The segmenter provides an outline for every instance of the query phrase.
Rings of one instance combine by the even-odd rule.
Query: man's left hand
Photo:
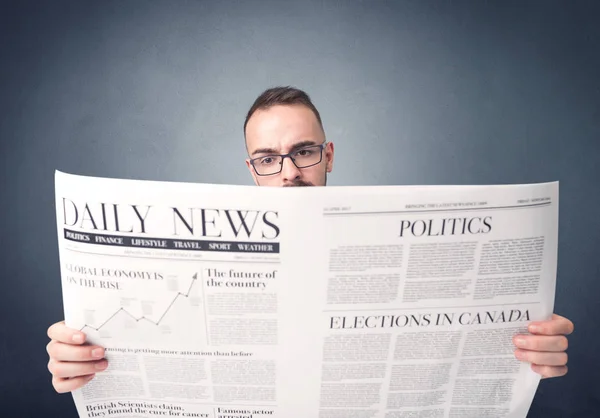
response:
[[[566,336],[572,333],[574,329],[573,323],[568,319],[553,313],[552,319],[545,321],[540,321],[532,322],[528,327],[528,331],[533,335],[517,335],[512,339],[517,348],[515,355],[517,359],[530,363],[533,371],[540,374],[543,378],[547,378],[563,376],[567,373],[567,361],[568,357],[566,352],[568,345],[568,341]]]

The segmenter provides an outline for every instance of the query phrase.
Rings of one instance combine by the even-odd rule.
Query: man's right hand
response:
[[[84,386],[94,377],[96,372],[105,370],[109,364],[105,358],[105,348],[95,345],[85,344],[86,335],[80,331],[67,327],[62,321],[51,325],[48,329],[48,337],[52,340],[46,345],[49,356],[48,368],[52,375],[52,384],[56,391],[60,393],[70,392]]]

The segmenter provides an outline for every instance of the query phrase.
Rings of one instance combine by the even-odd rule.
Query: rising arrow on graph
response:
[[[127,310],[123,308],[119,309],[111,315],[99,326],[97,328],[89,324],[86,324],[79,330],[82,331],[86,328],[94,329],[94,330],[98,331],[102,328],[115,317],[121,312],[129,316],[138,322],[144,320],[158,326],[164,318],[176,301],[180,296],[188,298],[192,288],[194,284],[197,280],[197,273],[192,276],[189,288],[186,293],[177,292],[177,293],[171,302],[165,310],[157,322],[154,321],[144,316],[137,318]]]

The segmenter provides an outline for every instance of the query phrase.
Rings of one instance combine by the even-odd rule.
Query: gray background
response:
[[[46,328],[63,317],[53,207],[53,173],[55,169],[81,174],[142,179],[248,184],[252,181],[245,168],[242,128],[245,113],[257,94],[271,85],[292,84],[308,91],[321,111],[328,137],[338,147],[331,185],[394,184],[465,184],[561,181],[559,270],[556,311],[574,320],[577,329],[570,339],[570,372],[566,377],[541,382],[530,417],[592,417],[600,410],[598,308],[600,289],[598,194],[600,138],[600,35],[598,2],[568,1],[329,1],[322,3],[299,1],[133,1],[3,2],[0,11],[0,120],[2,195],[0,206],[2,303],[0,354],[0,415],[9,417],[76,416],[70,395],[54,394],[46,367]]]

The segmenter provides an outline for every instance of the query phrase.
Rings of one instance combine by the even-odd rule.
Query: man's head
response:
[[[290,87],[277,87],[266,90],[258,97],[248,112],[244,126],[246,146],[249,157],[246,162],[256,184],[260,186],[326,186],[327,173],[332,171],[334,150],[333,143],[326,141],[324,129],[319,113],[306,92]],[[288,154],[291,158],[281,157]]]

